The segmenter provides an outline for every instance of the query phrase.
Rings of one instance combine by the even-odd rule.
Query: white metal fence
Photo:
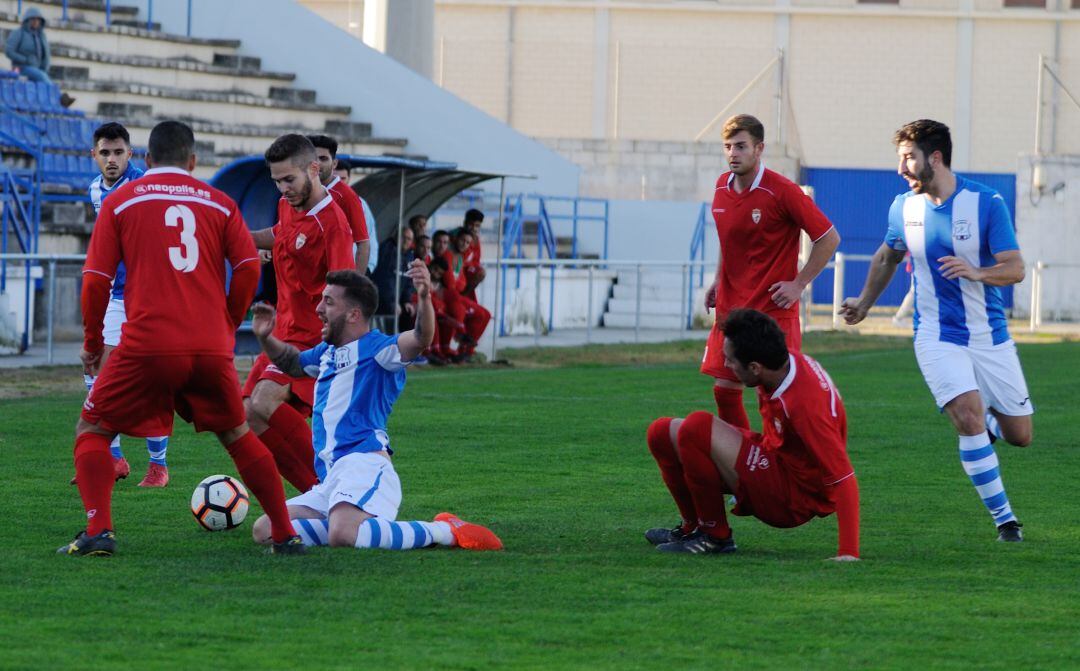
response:
[[[585,270],[586,274],[587,308],[585,318],[585,343],[591,343],[594,329],[599,327],[597,310],[604,310],[594,299],[594,284],[598,271],[625,269],[636,271],[634,330],[636,342],[640,337],[644,319],[649,316],[642,311],[642,277],[647,270],[676,270],[681,274],[682,280],[679,334],[684,336],[690,331],[694,312],[695,291],[710,281],[713,263],[704,261],[589,260],[575,259],[503,259],[485,262],[483,266],[496,271],[485,283],[493,282],[494,295],[483,302],[492,307],[492,357],[497,353],[500,330],[506,311],[505,292],[514,275],[523,270],[533,270],[533,342],[539,346],[543,330],[543,310],[547,307],[549,328],[556,307],[554,285],[560,278],[554,271],[560,268]],[[46,304],[45,311],[46,362],[52,364],[54,360],[54,343],[57,270],[60,265],[82,264],[86,256],[81,254],[0,254],[0,264],[31,264],[43,267],[45,271],[42,281]],[[870,262],[873,256],[838,253],[826,267],[833,270],[831,324],[834,329],[842,328],[843,321],[839,314],[839,307],[844,297],[844,280],[847,264]],[[1050,264],[1039,261],[1031,265],[1029,274],[1031,298],[1029,331],[1036,332],[1043,326],[1042,313],[1043,276],[1050,269],[1080,268],[1080,264]],[[803,293],[804,329],[811,323],[810,316],[812,285]],[[541,289],[545,272],[549,283],[548,299],[545,306]],[[32,320],[26,319],[24,329],[33,329]],[[30,289],[25,298],[29,312]]]

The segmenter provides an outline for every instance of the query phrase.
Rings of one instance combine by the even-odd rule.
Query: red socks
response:
[[[742,389],[723,387],[714,385],[713,390],[717,408],[717,415],[727,423],[739,428],[750,429],[749,419],[744,407]]]
[[[244,483],[251,491],[271,521],[271,534],[274,542],[283,542],[295,534],[286,508],[284,490],[272,455],[253,432],[249,431],[226,447]]]
[[[663,480],[676,503],[682,518],[682,530],[689,534],[697,525],[698,517],[692,496],[686,483],[683,469],[670,436],[670,429],[672,418],[665,417],[655,420],[647,429],[647,444],[660,469]]]
[[[859,558],[859,542],[860,524],[859,493],[856,479],[853,475],[837,485],[835,490],[836,504],[836,513],[838,524],[838,555],[848,555]]]
[[[111,517],[111,495],[115,480],[113,460],[108,447],[112,438],[96,433],[88,432],[75,437],[74,458],[77,485],[87,516],[87,535],[94,536],[108,529],[113,529]]]
[[[269,428],[259,435],[260,440],[269,448],[280,472],[301,494],[311,489],[318,481],[314,468],[314,456],[311,430],[304,417],[292,406],[287,403],[282,403],[268,420]]]
[[[704,411],[697,411],[686,417],[679,427],[677,437],[677,449],[685,476],[685,481],[691,494],[698,516],[699,528],[714,537],[725,539],[732,535],[726,518],[724,496],[726,486],[710,455],[713,415]]]

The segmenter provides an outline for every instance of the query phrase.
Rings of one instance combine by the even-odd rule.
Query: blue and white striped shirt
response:
[[[143,176],[144,172],[129,162],[125,171],[111,187],[107,187],[103,182],[103,175],[99,175],[89,184],[88,193],[96,214],[100,212],[103,201],[110,194],[128,182],[133,181]],[[112,287],[112,298],[122,300],[124,296],[124,289],[126,277],[126,269],[124,263],[120,262],[117,268]]]
[[[1001,195],[989,187],[957,176],[956,193],[937,207],[927,197],[910,192],[897,196],[890,210],[885,244],[894,250],[911,252],[914,269],[915,303],[914,327],[916,340],[929,339],[961,345],[997,345],[1009,339],[1002,295],[998,287],[965,279],[946,279],[941,275],[938,259],[944,256],[957,256],[976,268],[995,265],[994,254],[1019,248],[1009,212]]]
[[[354,452],[390,451],[387,422],[394,404],[404,387],[406,379],[405,369],[409,362],[402,361],[397,342],[398,337],[373,330],[362,337],[341,347],[336,347],[324,342],[300,354],[300,364],[308,375],[316,379],[312,425],[316,472],[320,480],[324,480],[328,471],[339,458]]]

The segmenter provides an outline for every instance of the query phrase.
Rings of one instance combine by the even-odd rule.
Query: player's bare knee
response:
[[[328,532],[328,545],[332,547],[352,547],[356,544],[357,530],[344,527],[331,527]]]
[[[1004,439],[1011,445],[1018,447],[1028,447],[1031,443],[1033,439],[1033,431],[1031,426],[1011,429],[1004,431]]]

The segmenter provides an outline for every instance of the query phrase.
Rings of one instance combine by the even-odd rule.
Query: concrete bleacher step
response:
[[[679,315],[660,315],[648,314],[643,311],[640,318],[640,329],[658,329],[673,330],[680,329],[684,323]],[[635,328],[635,313],[616,313],[608,312],[603,315],[603,326],[610,328]]]
[[[47,29],[50,44],[58,43],[93,51],[111,53],[127,56],[137,56],[152,52],[161,58],[189,58],[210,64],[218,52],[224,54],[234,52],[240,45],[239,40],[209,39],[183,36],[120,25],[105,27],[103,18],[100,23],[85,23],[50,21]],[[0,11],[0,30],[9,31],[19,27],[20,23],[13,6],[10,11]],[[0,0],[13,5],[9,0]]]
[[[84,22],[104,25],[106,20],[106,0],[33,0],[33,2],[26,1],[22,3],[24,9],[31,5],[39,10],[50,27],[63,21],[64,5],[67,4],[67,21],[72,22]],[[109,8],[113,22],[131,22],[139,15],[140,7],[111,2]],[[16,15],[20,5],[19,0],[0,0],[0,11]]]
[[[242,92],[199,90],[121,81],[90,81],[86,82],[63,82],[65,90],[76,97],[79,109],[96,110],[102,102],[152,105],[157,114],[195,117],[211,115],[213,120],[228,123],[250,123],[284,125],[301,123],[323,127],[328,119],[346,116],[351,113],[351,107],[295,102],[285,102]]]
[[[93,80],[151,82],[158,85],[192,89],[231,91],[242,90],[253,95],[270,97],[273,90],[279,89],[295,80],[295,74],[264,71],[259,68],[260,59],[248,59],[243,67],[204,62],[190,58],[162,58],[144,55],[124,55],[88,49],[60,42],[51,44],[54,65],[50,72],[54,79],[69,81]],[[224,58],[238,58],[233,55],[215,54]],[[85,70],[85,77],[74,67]]]

